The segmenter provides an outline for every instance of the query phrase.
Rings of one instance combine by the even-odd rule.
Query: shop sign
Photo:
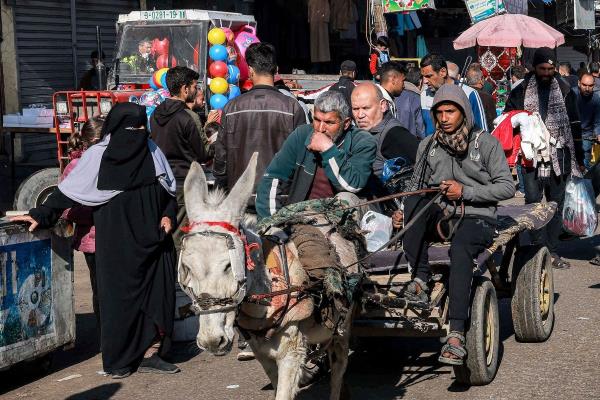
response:
[[[470,16],[473,23],[476,23],[491,17],[501,14],[506,13],[506,9],[504,5],[503,0],[465,0],[465,3]]]
[[[410,11],[414,11],[424,9],[435,9],[434,0],[382,0],[383,10],[384,8],[384,13],[403,12]]]

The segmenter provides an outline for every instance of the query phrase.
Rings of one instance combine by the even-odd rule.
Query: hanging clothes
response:
[[[356,4],[352,1],[351,8],[351,21],[346,30],[340,32],[340,39],[351,40],[356,40],[358,37],[357,24],[359,17],[358,10]]]
[[[331,61],[329,42],[329,40],[330,5],[328,0],[309,0],[308,7],[308,21],[310,25],[311,60],[312,63],[323,62],[327,62]]]
[[[355,21],[353,18],[352,11],[354,4],[354,0],[330,0],[330,13],[331,17],[330,24],[333,31],[342,32],[348,30],[350,25]]]
[[[417,55],[416,53],[417,58],[422,58],[426,56],[429,52],[427,48],[426,42],[424,36],[422,35],[418,35],[417,38]]]

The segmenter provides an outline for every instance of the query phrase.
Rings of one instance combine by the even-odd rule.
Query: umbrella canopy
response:
[[[553,48],[565,43],[564,35],[545,23],[535,18],[519,14],[502,14],[477,23],[461,34],[454,42],[454,48],[458,50],[476,46],[514,47],[518,47],[522,46],[530,48],[548,47]]]

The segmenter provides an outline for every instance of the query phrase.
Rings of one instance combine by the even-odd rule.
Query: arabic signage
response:
[[[506,9],[504,5],[503,0],[465,0],[465,3],[470,16],[473,23],[476,23],[491,17],[501,14],[506,13]]]
[[[435,9],[435,5],[434,0],[382,0],[383,8],[385,13],[403,12],[410,11],[414,11],[424,9]]]

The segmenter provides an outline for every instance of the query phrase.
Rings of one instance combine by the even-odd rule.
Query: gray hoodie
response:
[[[445,84],[436,92],[431,110],[432,120],[436,121],[434,110],[439,103],[449,101],[454,103],[460,107],[465,115],[467,127],[470,131],[469,146],[466,155],[462,157],[453,157],[442,147],[436,142],[432,144],[426,157],[427,169],[425,180],[428,186],[438,186],[443,180],[455,180],[463,185],[463,198],[465,202],[465,214],[495,218],[497,205],[499,201],[511,198],[515,195],[515,187],[510,170],[500,143],[496,138],[484,131],[474,129],[474,119],[469,101],[464,92],[458,85]],[[421,159],[428,145],[433,139],[434,135],[430,135],[420,143],[417,155],[417,160]]]

